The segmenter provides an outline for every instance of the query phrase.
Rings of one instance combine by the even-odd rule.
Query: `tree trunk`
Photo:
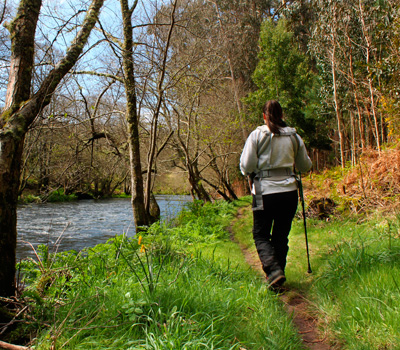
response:
[[[230,202],[231,202],[231,199],[227,196],[225,192],[220,189],[217,185],[215,185],[209,181],[205,178],[203,178],[203,182],[204,181],[218,193],[225,201]]]
[[[194,200],[196,198],[205,202],[211,202],[211,199],[209,195],[202,184],[198,169],[197,168],[197,164],[190,164],[188,158],[186,161],[186,168],[188,172],[188,180],[190,184],[191,188],[191,194]]]
[[[361,144],[361,148],[363,152],[366,148],[366,144],[364,128],[364,124],[362,118],[362,112],[360,106],[358,95],[358,90],[357,83],[354,76],[353,64],[352,43],[352,42],[349,35],[347,34],[349,54],[349,64],[350,76],[353,89],[353,92],[357,110],[358,120],[358,126]]]
[[[36,26],[41,6],[41,0],[21,0],[17,15],[9,27],[12,43],[11,65],[9,81],[7,92],[5,109],[0,116],[0,296],[10,296],[14,294],[15,286],[15,251],[17,239],[16,225],[17,221],[17,208],[18,190],[20,182],[21,164],[25,134],[41,110],[49,104],[51,97],[59,83],[77,61],[88,39],[89,35],[97,20],[99,12],[104,0],[93,0],[80,30],[65,55],[52,71],[48,74],[35,94],[30,96],[31,79],[34,62],[33,52],[35,43],[34,39]]]
[[[232,198],[233,200],[237,200],[238,198],[232,187],[229,182],[225,179],[222,180],[224,186],[228,192],[231,199]]]
[[[209,164],[217,176],[224,189],[224,195],[222,195],[221,191],[217,193],[220,193],[224,199],[230,201],[230,199],[237,200],[237,196],[232,188],[229,183],[229,179],[228,172],[224,169],[220,170],[218,166],[213,148],[209,144],[209,148],[211,155],[212,159]],[[230,197],[225,196],[225,190],[227,191]],[[217,186],[211,186],[217,189]],[[212,184],[208,182],[206,182],[210,185]]]
[[[352,110],[350,112],[351,129],[351,133],[352,137],[351,138],[351,160],[352,166],[354,166],[356,165],[357,155],[356,146],[355,139],[356,141],[355,128],[354,114]]]
[[[171,10],[170,20],[171,20],[166,43],[164,48],[163,59],[161,67],[160,77],[158,83],[157,90],[158,94],[158,98],[153,120],[152,127],[150,148],[148,156],[147,175],[146,184],[145,201],[145,205],[146,213],[152,223],[156,221],[153,219],[158,217],[150,213],[150,207],[152,206],[154,211],[159,206],[156,204],[156,200],[152,192],[152,171],[153,165],[155,161],[155,151],[157,142],[157,138],[158,122],[161,106],[163,100],[164,94],[164,90],[163,85],[165,77],[168,54],[169,49],[171,41],[172,33],[175,23],[175,13],[177,4],[177,0],[175,0],[172,6],[172,12]]]
[[[4,135],[0,132],[0,166],[1,170],[0,183],[0,296],[10,296],[14,295],[15,283],[15,268],[17,233],[17,205],[20,174],[23,145],[23,140],[17,140],[11,135]]]
[[[370,69],[370,57],[372,49],[371,46],[371,41],[365,23],[364,13],[362,1],[360,0],[359,1],[360,18],[362,25],[362,29],[364,37],[366,44],[366,64],[368,75],[368,86],[370,94],[370,98],[371,110],[373,116],[374,126],[374,133],[376,141],[377,148],[379,153],[381,152],[381,144],[377,114],[376,113],[376,109],[375,96],[373,84],[371,76],[373,75]]]
[[[335,107],[338,130],[340,149],[340,153],[341,165],[343,169],[345,166],[345,155],[344,151],[345,147],[345,143],[343,131],[343,123],[341,109],[341,105],[337,91],[336,66],[335,68],[335,55],[336,47],[334,42],[333,44],[331,60],[332,78],[334,97],[334,103]]]
[[[23,102],[29,99],[31,86],[32,69],[34,57],[34,40],[37,22],[41,6],[41,0],[21,2],[16,17],[9,26],[12,42],[11,63],[4,110],[0,118],[0,249],[0,296],[10,296],[14,294],[15,286],[15,266],[17,234],[17,204],[20,181],[21,164],[24,138],[27,129],[23,120],[19,121],[13,118],[15,113]]]
[[[128,0],[120,0],[123,23],[123,30],[124,40],[122,50],[123,67],[125,91],[127,100],[126,107],[126,117],[128,133],[129,152],[130,156],[131,182],[131,200],[135,225],[137,229],[142,226],[147,226],[149,222],[146,214],[145,205],[144,190],[140,150],[139,123],[139,117],[137,111],[137,103],[135,75],[133,60],[133,36],[132,15],[138,1],[134,2],[133,6],[129,8]]]

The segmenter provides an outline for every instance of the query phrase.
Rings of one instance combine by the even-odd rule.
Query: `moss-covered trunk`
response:
[[[41,6],[41,0],[21,0],[19,6],[17,14],[8,27],[12,43],[11,50],[10,69],[4,110],[0,116],[0,296],[10,296],[14,294],[15,288],[15,273],[17,230],[17,204],[20,181],[21,164],[24,139],[29,123],[17,112],[30,97],[32,70],[33,66],[35,33]]]

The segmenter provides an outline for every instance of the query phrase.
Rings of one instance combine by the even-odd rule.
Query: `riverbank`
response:
[[[126,193],[122,187],[118,187],[106,192],[102,191],[94,190],[93,186],[88,184],[82,187],[86,189],[79,191],[76,188],[71,194],[69,190],[66,195],[63,188],[59,188],[52,190],[50,187],[43,191],[38,185],[37,181],[31,180],[26,185],[22,193],[19,197],[19,204],[51,202],[61,202],[78,200],[120,198],[131,198],[130,193]],[[167,173],[158,176],[152,191],[154,195],[190,195],[190,187],[186,175],[181,172],[174,173]]]
[[[42,246],[39,250],[38,261],[26,260],[20,266],[26,278],[25,284],[29,285],[18,299],[23,311],[19,316],[20,326],[36,349],[62,348],[67,349],[166,349],[221,349],[260,348],[269,343],[270,348],[301,349],[301,343],[289,317],[283,311],[277,302],[276,296],[247,265],[238,246],[231,241],[225,227],[229,226],[236,211],[235,205],[223,202],[203,206],[196,202],[176,220],[174,227],[161,224],[152,225],[147,235],[130,239],[121,235],[106,243],[79,253],[69,252],[53,256]],[[9,342],[17,342],[15,333],[9,333]]]
[[[227,228],[232,226],[232,232],[242,247],[252,251],[250,198],[246,197],[233,203],[219,202],[202,206],[196,202],[178,218],[173,226],[158,224],[152,226],[146,236],[131,238],[120,236],[80,253],[68,252],[53,256],[42,245],[37,259],[23,262],[20,267],[26,278],[26,288],[15,303],[20,313],[18,321],[8,327],[7,332],[18,324],[20,328],[8,333],[7,341],[15,342],[25,333],[23,340],[39,349],[63,348],[68,349],[216,349],[305,349],[305,344],[291,314],[287,314],[282,299],[268,289],[262,276],[248,265],[238,244],[232,241]],[[312,219],[308,221],[312,274],[308,274],[302,220],[296,219],[291,233],[287,272],[287,297],[294,299],[294,290],[308,300],[313,318],[322,336],[331,349],[396,349],[400,344],[397,324],[400,294],[398,278],[400,257],[399,231],[400,220],[381,217],[332,218],[328,221]],[[234,219],[239,207],[243,215]]]
[[[58,189],[47,194],[40,194],[32,192],[25,192],[20,196],[18,200],[19,204],[40,203],[66,202],[70,201],[83,200],[94,199],[99,200],[99,199],[122,198],[131,198],[131,195],[123,192],[115,193],[110,196],[96,197],[89,193],[73,193],[66,195],[62,189]],[[174,195],[190,195],[190,191],[183,189],[172,189],[168,188],[163,190],[159,189],[153,193],[155,196]]]

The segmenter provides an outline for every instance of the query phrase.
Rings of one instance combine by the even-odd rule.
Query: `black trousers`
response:
[[[286,259],[288,251],[288,237],[294,216],[296,212],[298,203],[298,196],[297,191],[284,192],[266,195],[263,195],[263,200],[264,210],[253,211],[253,237],[264,272],[268,276],[274,271],[280,269],[284,272],[286,264]],[[253,208],[255,204],[255,199],[253,195]]]

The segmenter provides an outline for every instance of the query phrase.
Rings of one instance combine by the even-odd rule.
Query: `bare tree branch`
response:
[[[123,78],[115,75],[114,74],[102,73],[97,72],[93,71],[75,71],[71,73],[77,75],[89,75],[103,77],[110,78],[112,79],[123,83]]]

